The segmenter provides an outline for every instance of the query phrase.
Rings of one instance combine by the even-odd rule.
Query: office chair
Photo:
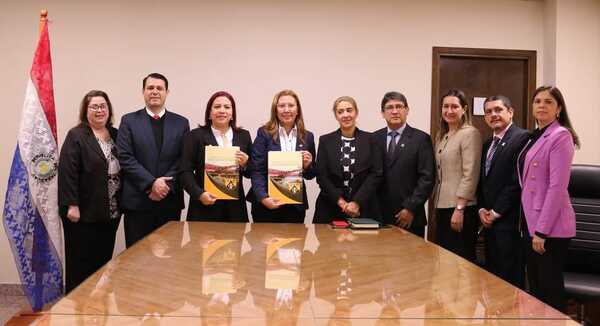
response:
[[[572,165],[569,189],[571,201],[576,214],[576,236],[571,241],[568,253],[564,276],[567,296],[574,299],[578,304],[577,318],[585,324],[585,305],[594,302],[600,302],[600,166],[588,165]]]

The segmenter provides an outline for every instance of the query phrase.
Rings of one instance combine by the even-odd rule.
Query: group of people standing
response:
[[[102,91],[91,91],[84,96],[79,111],[79,125],[70,130],[61,149],[59,165],[59,201],[65,236],[66,268],[66,292],[70,291],[112,258],[118,221],[123,213],[126,245],[130,246],[167,222],[180,220],[184,189],[190,196],[187,221],[248,222],[246,200],[250,202],[254,223],[303,223],[308,205],[306,200],[300,205],[283,204],[267,192],[268,151],[302,152],[302,178],[316,178],[321,190],[317,198],[313,223],[325,223],[350,217],[368,217],[403,228],[423,238],[427,222],[424,204],[433,195],[435,207],[436,241],[443,247],[475,262],[475,245],[480,224],[485,231],[487,268],[499,276],[522,288],[524,279],[524,260],[520,255],[523,238],[529,243],[526,256],[530,289],[535,295],[558,308],[562,308],[562,270],[569,241],[574,235],[574,213],[569,201],[567,188],[574,147],[580,144],[570,124],[562,95],[556,87],[541,87],[535,92],[532,111],[539,127],[531,133],[512,124],[513,109],[509,99],[503,96],[489,97],[485,103],[485,119],[495,136],[482,145],[480,133],[472,126],[465,93],[453,89],[442,97],[439,132],[434,138],[406,123],[410,109],[406,96],[398,92],[386,92],[381,102],[381,114],[387,126],[372,133],[357,128],[358,106],[353,97],[343,96],[334,101],[332,110],[339,129],[320,137],[317,151],[313,133],[306,129],[299,96],[291,90],[283,90],[274,96],[268,122],[259,128],[253,142],[249,132],[237,125],[236,103],[231,94],[221,91],[212,95],[206,105],[204,124],[190,131],[188,119],[164,108],[169,89],[167,77],[152,72],[142,82],[145,107],[122,117],[118,132],[112,125],[113,111],[108,95]],[[204,188],[205,146],[239,146],[236,156],[239,171],[239,200],[219,200]],[[242,177],[250,178],[252,188],[245,194]]]

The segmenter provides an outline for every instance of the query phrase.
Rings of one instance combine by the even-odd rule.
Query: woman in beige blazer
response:
[[[482,146],[481,136],[478,130],[472,126],[465,94],[459,90],[451,90],[442,97],[441,117],[439,128],[435,143],[435,153],[437,169],[437,179],[435,191],[436,223],[436,240],[439,245],[473,262],[475,261],[475,246],[479,221],[476,209],[476,191],[479,178]]]

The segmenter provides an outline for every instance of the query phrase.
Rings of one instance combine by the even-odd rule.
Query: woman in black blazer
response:
[[[302,152],[302,179],[313,179],[316,175],[316,168],[314,162],[315,152],[314,135],[305,128],[300,101],[297,94],[291,90],[284,90],[277,93],[274,97],[271,108],[270,120],[258,130],[253,145],[250,164],[252,187],[247,197],[251,204],[253,222],[284,223],[303,223],[308,207],[306,187],[303,181],[303,204],[283,204],[275,198],[269,197],[267,187],[268,151]]]
[[[317,181],[321,190],[316,202],[316,208],[313,223],[329,223],[333,220],[341,220],[351,217],[363,217],[379,219],[380,214],[375,197],[376,190],[382,179],[382,161],[375,151],[370,133],[358,129],[356,125],[356,119],[358,115],[358,106],[352,97],[344,96],[335,100],[333,107],[334,115],[340,126],[338,130],[320,137],[317,158],[317,166],[318,172]]]
[[[59,212],[62,219],[65,239],[66,281],[66,294],[73,289],[112,258],[116,232],[121,215],[118,203],[118,193],[120,189],[120,169],[115,144],[118,130],[112,127],[112,106],[107,94],[102,91],[92,90],[85,95],[80,106],[79,116],[80,124],[69,131],[60,152],[58,176]]]
[[[242,175],[249,177],[249,172],[247,165],[252,144],[250,135],[248,131],[236,126],[236,107],[234,99],[229,93],[221,91],[212,95],[207,104],[205,115],[205,125],[194,129],[184,137],[184,141],[180,166],[183,186],[190,196],[187,219],[189,221],[248,222],[248,217],[242,180]],[[240,150],[235,154],[240,168],[240,173],[238,183],[238,200],[217,200],[215,196],[204,189],[205,146],[239,146]]]

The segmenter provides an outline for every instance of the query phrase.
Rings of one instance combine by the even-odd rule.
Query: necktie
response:
[[[160,118],[161,117],[157,114],[155,114],[152,116],[154,120],[159,120]]]
[[[388,133],[391,139],[388,145],[388,156],[391,157],[394,153],[396,149],[397,142],[396,141],[396,137],[399,135],[397,131],[393,130]]]
[[[485,166],[485,174],[487,177],[490,168],[493,157],[500,139],[499,137],[494,137],[493,141],[489,150],[486,157]]]

